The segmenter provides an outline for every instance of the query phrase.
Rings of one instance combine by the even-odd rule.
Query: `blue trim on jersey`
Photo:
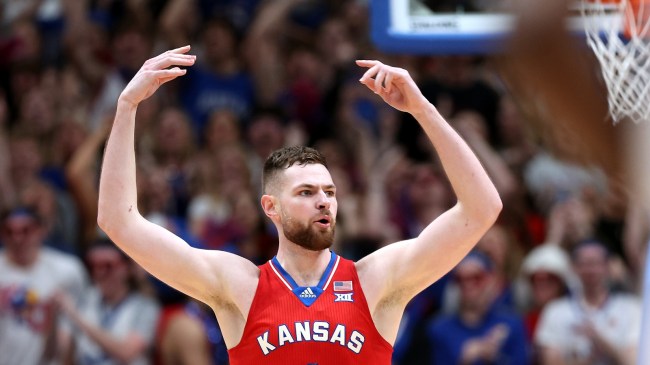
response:
[[[324,287],[327,282],[336,261],[337,255],[333,252],[331,252],[331,258],[317,286],[304,287],[298,285],[285,269],[281,266],[275,255],[272,259],[272,265],[276,268],[278,272],[291,287],[291,290],[304,305],[308,307],[312,305],[324,291]]]

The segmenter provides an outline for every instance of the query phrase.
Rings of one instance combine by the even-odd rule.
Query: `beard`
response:
[[[310,225],[302,224],[289,217],[283,216],[282,226],[285,237],[292,242],[308,250],[315,251],[319,251],[330,248],[333,244],[335,231],[335,220],[332,218],[329,229],[325,230],[320,230]]]

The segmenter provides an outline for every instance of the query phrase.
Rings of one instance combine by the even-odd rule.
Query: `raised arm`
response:
[[[163,84],[186,73],[179,66],[192,66],[196,57],[187,54],[189,45],[162,54],[147,61],[123,91],[118,101],[116,115],[106,148],[100,182],[98,209],[98,223],[115,243],[147,271],[166,283],[187,294],[212,306],[218,314],[221,308],[225,313],[222,319],[244,323],[255,288],[258,273],[255,265],[241,257],[220,251],[207,251],[195,249],[165,229],[145,220],[138,211],[136,184],[136,164],[134,148],[134,129],[136,109],[139,103],[151,95]],[[237,338],[237,333],[224,333],[226,340]],[[229,328],[236,330],[241,327],[228,323]]]
[[[390,105],[399,110],[413,115],[433,144],[457,198],[457,203],[427,226],[416,238],[387,246],[360,260],[357,264],[359,276],[377,327],[387,339],[394,340],[403,308],[410,299],[450,270],[467,254],[495,221],[502,207],[498,193],[475,155],[463,140],[424,97],[406,70],[388,66],[376,61],[357,61],[359,66],[369,68],[360,81]]]

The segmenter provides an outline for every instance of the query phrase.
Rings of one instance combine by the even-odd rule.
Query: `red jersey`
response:
[[[285,365],[327,365],[360,364],[387,365],[391,364],[392,346],[377,332],[359,281],[354,263],[331,253],[331,260],[316,287],[300,287],[281,266],[276,258],[260,266],[260,278],[240,343],[229,351],[230,365],[270,364]]]

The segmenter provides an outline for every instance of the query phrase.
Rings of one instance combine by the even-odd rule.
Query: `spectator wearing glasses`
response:
[[[432,354],[430,363],[438,365],[451,364],[526,364],[528,359],[523,323],[517,314],[497,308],[494,304],[497,293],[495,282],[494,265],[486,255],[473,251],[457,265],[451,275],[459,287],[460,297],[459,306],[453,314],[445,315],[435,318],[428,328],[427,333]]]
[[[68,296],[62,295],[57,297],[57,302],[70,324],[62,336],[62,347],[66,361],[80,365],[109,365],[116,364],[145,365],[150,363],[149,357],[159,313],[159,306],[156,301],[140,293],[133,284],[133,275],[134,265],[130,259],[109,241],[98,241],[88,252],[86,257],[90,269],[93,285],[77,307]]]
[[[52,298],[59,292],[64,292],[74,300],[79,299],[87,281],[87,275],[81,261],[74,256],[63,253],[43,245],[46,232],[41,219],[32,209],[25,207],[15,207],[6,211],[0,218],[0,237],[4,248],[0,253],[0,361],[3,365],[25,365],[49,363],[56,356],[56,312]]]

